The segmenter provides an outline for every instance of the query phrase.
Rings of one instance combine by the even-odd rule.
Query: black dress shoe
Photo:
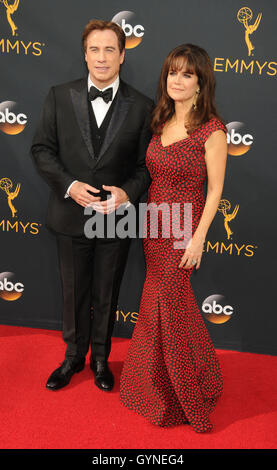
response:
[[[94,374],[95,381],[94,382],[97,387],[104,391],[111,391],[114,385],[114,379],[113,375],[108,366],[108,365],[107,361],[96,361],[92,360],[90,366]]]
[[[50,376],[45,387],[50,390],[57,390],[64,387],[68,385],[73,375],[83,370],[85,365],[85,358],[76,360],[76,359],[67,358],[60,367],[55,370]]]

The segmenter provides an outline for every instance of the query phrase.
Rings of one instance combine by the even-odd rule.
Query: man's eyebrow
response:
[[[115,49],[113,50],[117,49],[115,47],[111,45],[112,46],[105,46],[105,49]],[[92,45],[88,47],[90,48],[88,49],[98,49],[99,47],[94,45]]]

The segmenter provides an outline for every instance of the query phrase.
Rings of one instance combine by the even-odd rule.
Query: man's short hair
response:
[[[117,35],[120,53],[124,50],[125,46],[126,37],[124,32],[122,28],[116,23],[110,21],[98,20],[94,20],[94,19],[89,21],[89,22],[85,27],[82,34],[82,43],[84,52],[86,52],[87,44],[87,38],[90,33],[95,30],[112,30]]]

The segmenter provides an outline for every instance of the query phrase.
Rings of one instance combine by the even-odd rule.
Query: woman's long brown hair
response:
[[[185,64],[187,73],[194,73],[197,75],[200,92],[197,99],[197,105],[196,109],[192,108],[189,114],[187,123],[184,123],[189,134],[213,117],[216,117],[223,122],[217,111],[215,101],[215,80],[211,61],[206,51],[202,48],[198,46],[190,44],[184,44],[173,49],[165,59],[161,72],[157,96],[157,104],[153,112],[151,125],[153,133],[157,134],[161,134],[163,124],[167,122],[174,114],[175,110],[174,104],[174,100],[170,98],[167,92],[167,77],[170,70],[179,71]]]

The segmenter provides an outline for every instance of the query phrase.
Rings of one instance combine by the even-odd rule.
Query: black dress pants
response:
[[[124,273],[131,238],[98,238],[88,239],[84,237],[73,237],[58,235],[58,249],[64,302],[63,315],[63,338],[67,345],[66,357],[85,357],[91,343],[91,355],[94,360],[107,360],[111,349],[111,338],[113,330],[121,281]]]

